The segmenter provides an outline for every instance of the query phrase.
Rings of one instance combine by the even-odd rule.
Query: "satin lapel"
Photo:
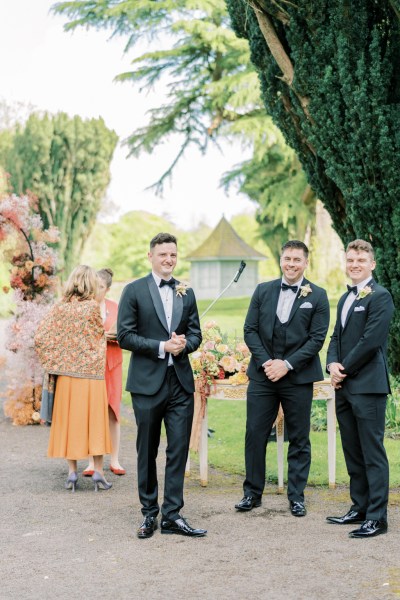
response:
[[[356,306],[358,306],[363,299],[361,298],[357,298],[352,304],[347,314],[345,323],[343,327],[343,329],[345,329],[349,321],[349,319],[353,313]],[[374,283],[374,279],[371,279],[366,285],[365,287],[369,286],[372,287]]]
[[[272,285],[271,295],[271,299],[269,305],[271,309],[272,314],[265,325],[268,331],[268,338],[272,338],[276,315],[279,298],[281,287],[281,279],[277,279]]]
[[[345,300],[346,300],[347,295],[345,293],[339,300],[337,310],[337,319],[339,319],[340,321],[340,333],[343,329],[343,327],[341,323],[341,317],[342,312]]]
[[[176,290],[173,288],[173,306],[171,324],[171,332],[176,331],[177,328],[181,320],[183,311],[183,297],[176,294]],[[177,280],[177,284],[179,283]]]
[[[295,300],[292,306],[288,321],[287,323],[289,324],[300,305],[303,301],[310,301],[306,299],[309,297],[307,296],[301,296],[300,298],[300,289],[299,289],[296,296]],[[302,287],[303,286],[310,283],[309,281],[304,278],[302,283]],[[309,295],[312,296],[312,294]]]
[[[152,274],[151,273],[148,277],[147,281],[154,306],[157,315],[161,323],[168,333],[169,333],[168,327],[166,319],[165,313],[160,294]]]

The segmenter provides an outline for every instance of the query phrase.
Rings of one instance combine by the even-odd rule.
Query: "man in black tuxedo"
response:
[[[284,413],[289,442],[288,459],[288,497],[292,515],[298,517],[305,516],[304,493],[311,461],[311,447],[309,438],[313,383],[324,378],[318,354],[324,342],[329,324],[329,304],[325,290],[309,282],[303,275],[308,263],[308,248],[303,242],[294,240],[283,245],[280,262],[283,278],[258,285],[251,300],[244,327],[244,337],[252,355],[248,370],[249,381],[247,397],[247,414],[245,448],[246,477],[243,487],[245,497],[234,507],[239,511],[248,511],[260,505],[265,483],[265,459],[267,442],[281,403]]]
[[[346,464],[350,480],[350,495],[353,503],[348,513],[340,517],[327,517],[328,522],[336,524],[361,524],[360,528],[350,532],[348,536],[356,538],[368,538],[387,532],[387,509],[389,486],[389,469],[384,444],[385,415],[387,395],[390,391],[386,353],[389,328],[394,309],[390,293],[374,281],[372,273],[375,267],[374,253],[371,244],[363,240],[353,240],[346,249],[346,271],[353,284],[338,302],[337,319],[327,354],[327,369],[331,376],[332,385],[336,388],[336,410]]]
[[[189,446],[193,414],[194,392],[194,381],[188,355],[198,348],[202,339],[196,302],[193,290],[181,284],[172,277],[177,260],[177,240],[172,234],[160,233],[151,240],[148,257],[153,269],[150,274],[127,285],[121,297],[118,314],[117,337],[120,347],[132,351],[126,388],[131,393],[137,428],[138,488],[144,519],[137,532],[139,538],[150,538],[158,527],[157,516],[159,512],[156,460],[160,439],[161,425],[164,420],[167,437],[164,500],[161,509],[161,533],[200,537],[206,534],[205,530],[192,528],[179,513],[184,504],[183,495],[184,475]]]

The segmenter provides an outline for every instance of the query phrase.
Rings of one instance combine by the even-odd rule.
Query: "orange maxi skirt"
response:
[[[48,450],[48,457],[62,458],[77,460],[92,456],[103,455],[111,452],[111,444],[109,430],[108,404],[105,380],[87,379],[65,376],[58,376],[56,387],[52,420]]]

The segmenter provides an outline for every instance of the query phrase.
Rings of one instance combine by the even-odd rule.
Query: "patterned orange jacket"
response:
[[[44,370],[52,374],[91,379],[104,379],[105,373],[106,342],[99,304],[94,300],[79,301],[79,299],[73,297],[70,302],[62,301],[53,306],[39,326],[35,335],[35,347]]]

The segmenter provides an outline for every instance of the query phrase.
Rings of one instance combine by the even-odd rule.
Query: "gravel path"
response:
[[[135,534],[140,518],[135,472],[135,429],[131,409],[124,408],[121,455],[128,472],[125,478],[107,474],[114,485],[112,490],[95,494],[90,481],[80,478],[78,491],[74,495],[63,488],[66,475],[64,461],[45,458],[49,429],[43,426],[14,427],[5,417],[0,416],[0,433],[2,462],[0,496],[1,518],[1,535],[0,598],[21,600],[81,597],[128,599],[245,599],[258,598],[271,600],[354,599],[386,599],[400,597],[400,490],[392,490],[390,501],[390,532],[369,541],[348,539],[347,533],[350,528],[325,524],[326,514],[343,514],[349,507],[347,488],[332,490],[313,488],[307,490],[308,516],[294,519],[289,513],[286,497],[276,495],[274,486],[267,487],[262,507],[249,513],[236,513],[232,505],[241,497],[241,479],[210,470],[209,488],[200,488],[196,468],[186,483],[184,514],[192,525],[208,528],[207,538],[191,539],[175,536],[162,536],[158,530],[150,540],[138,540]],[[164,460],[160,451],[160,470]],[[80,470],[86,465],[80,461]]]

